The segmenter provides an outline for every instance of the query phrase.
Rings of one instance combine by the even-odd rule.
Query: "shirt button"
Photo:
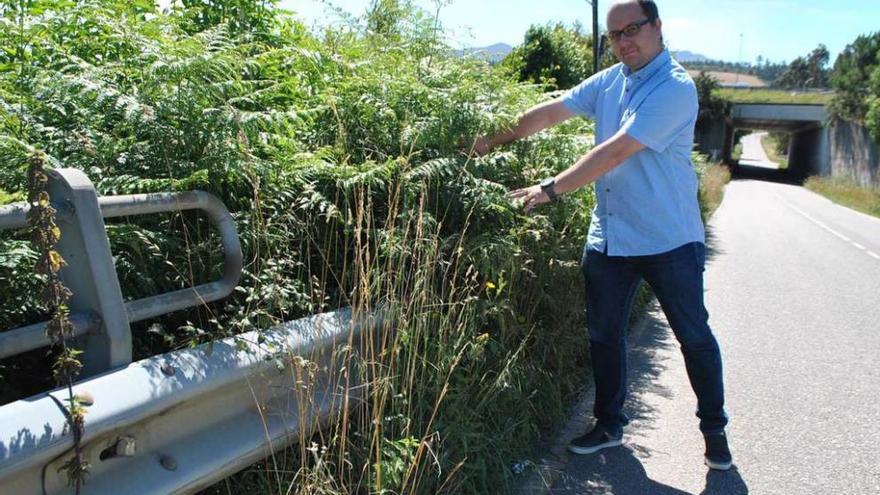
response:
[[[608,215],[609,217],[613,216],[613,213],[610,213],[609,211]]]
[[[611,192],[611,189],[610,188],[606,188],[606,192]]]

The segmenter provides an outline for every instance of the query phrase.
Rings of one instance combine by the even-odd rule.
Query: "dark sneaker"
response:
[[[725,471],[730,469],[732,465],[732,456],[729,449],[726,434],[722,433],[707,435],[704,436],[706,446],[705,457],[705,463],[710,469]]]
[[[586,434],[572,440],[568,446],[568,450],[576,454],[591,454],[605,448],[623,445],[622,434],[613,435],[609,433],[601,427],[597,425]]]

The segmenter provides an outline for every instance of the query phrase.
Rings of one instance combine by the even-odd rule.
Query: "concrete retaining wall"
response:
[[[710,119],[706,119],[698,122],[695,131],[695,140],[698,151],[707,155],[714,161],[723,159],[723,154],[725,146],[726,127],[723,121],[715,121]]]
[[[840,176],[852,178],[864,186],[880,187],[880,148],[872,139],[867,129],[860,124],[835,118],[830,124],[831,176]]]
[[[833,166],[831,161],[830,144],[830,133],[827,127],[817,127],[803,130],[792,134],[790,144],[788,161],[791,170],[802,177],[811,176],[827,176],[833,174]]]

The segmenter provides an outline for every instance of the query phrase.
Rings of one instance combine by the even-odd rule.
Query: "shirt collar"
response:
[[[649,78],[661,68],[671,63],[671,57],[668,50],[664,49],[646,65],[640,69],[633,72],[626,66],[622,64],[621,71],[625,78],[634,79],[638,81],[643,81]]]

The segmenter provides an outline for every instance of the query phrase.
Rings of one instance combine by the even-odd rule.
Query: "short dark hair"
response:
[[[652,24],[659,18],[659,14],[657,4],[652,0],[638,0],[638,4],[643,12],[643,13]]]

